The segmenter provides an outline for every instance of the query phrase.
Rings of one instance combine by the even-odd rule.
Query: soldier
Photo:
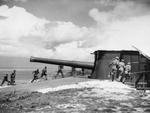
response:
[[[38,79],[39,69],[36,70],[32,72],[33,76],[33,80],[30,82],[33,83],[33,81]]]
[[[62,76],[63,79],[64,77],[64,75],[62,69],[63,69],[63,65],[59,65],[58,68],[57,75],[56,73],[55,79],[59,74],[59,72]]]
[[[109,65],[109,68],[111,65],[111,70],[110,75],[113,82],[114,80],[114,78],[117,77],[117,69],[119,61],[119,57],[115,57],[111,62]]]
[[[71,74],[71,76],[75,76],[76,75],[76,71],[75,67],[72,67]]]
[[[118,80],[119,78],[119,81],[123,82],[122,81],[123,77],[124,79],[124,70],[125,66],[124,59],[123,59],[119,62],[118,66],[119,76]]]
[[[83,77],[85,73],[85,69],[83,67],[82,70],[81,69],[82,72]]]
[[[123,79],[122,80],[123,84],[126,80],[126,79],[130,77],[131,69],[131,63],[129,61],[126,66],[125,64],[125,69],[124,73],[125,75]]]
[[[6,81],[8,85],[10,81],[8,79],[8,75],[7,73],[4,77],[2,82],[0,86],[2,86]]]
[[[15,84],[16,70],[13,70],[13,71],[10,75],[10,84],[13,85]]]
[[[45,76],[45,80],[47,80],[47,68],[46,65],[42,71],[41,75],[41,79],[44,75]]]

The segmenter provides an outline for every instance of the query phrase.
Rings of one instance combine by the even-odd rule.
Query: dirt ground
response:
[[[149,92],[145,93],[145,95],[142,94],[143,92],[135,90],[136,89],[129,88],[123,85],[121,86],[117,86],[122,84],[109,81],[105,82],[97,81],[93,81],[86,83],[86,87],[85,88],[85,83],[83,87],[70,89],[65,89],[57,91],[54,91],[43,93],[35,91],[20,91],[22,90],[14,91],[6,91],[0,92],[0,113],[114,113],[112,112],[117,113],[115,112],[122,113],[149,113],[150,111],[150,94]],[[82,86],[82,82],[81,84],[76,84]],[[96,86],[95,85],[101,85],[99,86],[94,87]],[[109,85],[108,87],[106,86]]]
[[[134,98],[127,100],[116,100],[105,98],[105,96],[104,95],[98,96],[91,96],[93,92],[92,93],[92,88],[83,88],[81,89],[70,89],[59,91],[46,93],[44,94],[37,92],[18,92],[20,91],[14,92],[8,93],[8,92],[1,94],[0,101],[0,113],[50,113],[106,113],[118,112],[125,113],[132,113],[130,112],[137,113],[150,112],[150,101],[141,97],[139,97],[139,94],[134,92],[129,93],[129,95],[134,97]]]

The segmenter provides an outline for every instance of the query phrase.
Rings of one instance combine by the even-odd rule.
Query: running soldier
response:
[[[45,80],[47,80],[47,68],[46,65],[42,71],[41,76],[42,79],[44,75],[45,76]]]
[[[36,81],[38,79],[39,69],[36,70],[32,72],[33,76],[33,80],[30,82],[33,83],[35,79]]]
[[[76,70],[75,67],[72,67],[71,74],[71,76],[76,76],[77,72],[76,74]]]
[[[1,86],[6,82],[7,82],[7,86],[8,85],[10,81],[8,79],[8,75],[7,73],[4,77],[0,86]]]
[[[16,70],[14,70],[10,75],[10,85],[15,85],[16,72]]]
[[[64,77],[64,75],[62,69],[63,69],[63,65],[59,65],[58,68],[57,75],[56,73],[55,79],[59,74],[60,73],[62,77],[63,79]]]
[[[81,70],[83,77],[85,73],[85,69],[83,67]]]
[[[119,72],[119,76],[118,80],[122,82],[122,80],[124,77],[124,70],[125,66],[124,59],[123,59],[119,62],[118,66],[120,66],[118,68]]]
[[[117,70],[119,61],[119,57],[115,57],[111,62],[109,65],[110,68],[111,66],[110,78],[111,76],[112,81],[114,81],[114,80],[117,76]]]

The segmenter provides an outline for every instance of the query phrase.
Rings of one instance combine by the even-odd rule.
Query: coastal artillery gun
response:
[[[91,70],[94,68],[94,64],[92,62],[88,62],[74,61],[65,60],[55,59],[42,58],[36,57],[31,57],[30,60],[30,62],[36,62],[50,64],[59,65],[68,66],[76,68],[90,69]]]
[[[93,63],[91,62],[73,61],[66,60],[54,59],[42,58],[36,57],[32,57],[30,58],[30,62],[34,62],[50,64],[66,66],[69,66],[75,68],[87,69],[92,70],[91,77],[92,78],[105,79],[109,79],[108,76],[109,71],[110,73],[110,68],[108,66],[113,58],[117,56],[121,59],[123,59],[125,60],[125,64],[127,64],[127,62],[131,62],[131,73],[137,73],[145,71],[144,66],[147,66],[148,69],[146,70],[150,71],[150,57],[149,57],[146,55],[140,50],[134,47],[135,50],[98,50],[93,53],[95,58]],[[137,77],[138,79],[138,75],[136,75],[134,80],[134,82]]]
[[[149,77],[150,71],[150,57],[147,55],[146,55],[140,50],[135,47],[132,47],[137,50],[98,50],[93,53],[94,55],[94,63],[90,62],[72,61],[56,59],[40,58],[36,57],[32,57],[30,58],[30,62],[35,62],[51,64],[57,65],[70,66],[74,68],[78,68],[87,69],[93,70],[92,71],[90,78],[99,79],[110,79],[108,75],[110,73],[110,69],[108,65],[110,64],[111,60],[117,56],[121,59],[124,59],[126,65],[129,61],[131,64],[131,70],[132,80],[129,82],[134,85],[135,85],[135,83],[140,77],[140,75],[144,75],[141,79],[140,81],[145,82],[146,80],[149,85],[150,83],[150,75]],[[145,68],[146,66],[146,70]],[[149,76],[146,76],[147,75]]]

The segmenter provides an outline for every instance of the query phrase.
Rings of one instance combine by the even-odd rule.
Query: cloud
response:
[[[15,0],[13,1],[20,2],[26,2],[28,0]]]
[[[0,19],[6,19],[6,17],[4,16],[0,16]]]
[[[98,49],[129,49],[133,49],[130,45],[134,45],[140,48],[150,55],[149,49],[150,35],[150,27],[149,29],[150,23],[150,11],[148,7],[143,7],[145,6],[143,3],[141,4],[134,1],[122,1],[114,1],[111,9],[104,11],[102,11],[96,8],[91,9],[89,12],[89,16],[94,20],[96,24],[90,27],[82,27],[75,24],[71,22],[55,21],[47,20],[43,18],[39,18],[28,12],[23,8],[15,6],[16,7],[9,8],[6,6],[0,6],[0,17],[7,17],[4,19],[0,19],[0,28],[3,28],[0,32],[0,54],[2,55],[25,56],[29,57],[30,56],[35,56],[44,57],[65,59],[76,60],[82,60],[93,59],[90,53]],[[105,2],[106,7],[110,6],[110,2]]]
[[[55,57],[59,57],[60,51],[60,47],[62,47],[61,49],[64,50],[65,55],[63,52],[60,56],[66,56],[71,53],[69,53],[65,52],[65,50],[71,50],[65,48],[69,48],[70,43],[74,42],[77,43],[81,41],[85,40],[85,37],[88,33],[87,34],[88,30],[86,27],[80,27],[76,25],[71,22],[51,21],[49,21],[43,18],[39,18],[33,15],[28,12],[23,8],[14,6],[15,7],[9,8],[5,5],[0,7],[0,16],[5,17],[7,18],[5,19],[1,19],[0,22],[0,28],[2,28],[0,32],[1,37],[0,38],[0,50],[1,50],[0,54],[3,55],[24,56],[32,56],[30,55],[38,56],[42,56],[49,57],[52,56],[53,58],[55,53],[56,54],[59,56],[56,56]],[[74,49],[77,49],[77,45],[75,43],[74,45]]]
[[[44,19],[40,19],[29,13],[23,8],[17,7],[8,8],[8,6],[4,6],[6,5],[0,7],[0,16],[8,17],[5,19],[1,19],[0,22],[0,29],[1,27],[0,33],[1,37],[0,38],[0,44],[1,54],[6,53],[11,55],[10,52],[11,51],[12,55],[14,52],[14,54],[18,52],[19,53],[21,53],[21,50],[24,53],[23,51],[27,51],[26,48],[22,47],[24,46],[22,42],[20,40],[25,37],[31,35],[29,34],[36,35],[40,35],[38,31],[42,31],[38,29],[42,29],[44,24],[48,23],[48,21]],[[36,30],[36,34],[35,32]],[[17,53],[16,55],[18,55]],[[8,50],[8,53],[7,52]]]
[[[97,30],[99,30],[97,36],[99,36],[99,43],[101,43],[101,45],[95,45],[95,48],[104,49],[132,49],[130,45],[134,45],[140,48],[146,52],[150,54],[149,49],[148,51],[149,46],[148,42],[150,42],[150,38],[149,40],[150,34],[150,28],[148,27],[150,24],[150,10],[142,4],[143,5],[135,3],[137,2],[132,1],[128,1],[124,2],[123,1],[115,3],[115,4],[113,9],[108,11],[99,11],[98,9],[94,8],[90,10],[89,15],[96,21],[97,25],[96,31]],[[95,41],[93,44],[94,45]]]
[[[7,3],[8,2],[27,2],[29,0],[2,0],[2,1]]]

